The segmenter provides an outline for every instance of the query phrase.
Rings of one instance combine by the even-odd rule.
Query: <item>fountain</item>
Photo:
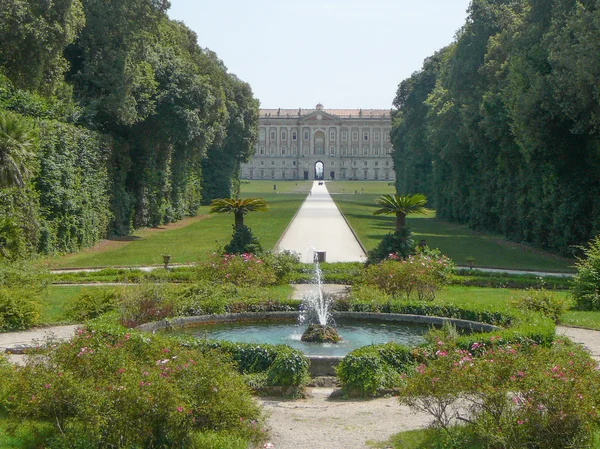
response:
[[[333,325],[329,324],[333,322],[329,311],[330,310],[331,300],[323,295],[322,282],[322,272],[320,268],[318,251],[314,251],[314,268],[315,273],[313,283],[315,287],[314,292],[303,298],[303,302],[300,315],[298,320],[300,325],[308,324],[307,328],[302,335],[301,341],[305,342],[322,343],[337,343],[341,341],[341,337]]]

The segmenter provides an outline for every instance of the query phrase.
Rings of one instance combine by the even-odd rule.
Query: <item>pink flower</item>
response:
[[[183,412],[183,407],[179,406],[177,408],[178,413],[179,412]]]
[[[51,384],[45,384],[45,388],[47,389],[51,388]]]
[[[125,371],[125,369],[123,368],[119,368],[117,372],[120,374],[123,374]]]

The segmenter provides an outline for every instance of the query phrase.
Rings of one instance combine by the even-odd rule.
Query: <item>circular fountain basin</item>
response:
[[[417,324],[388,322],[369,320],[349,320],[344,318],[336,320],[335,327],[342,339],[339,343],[315,343],[300,341],[306,326],[300,326],[294,321],[280,321],[264,320],[248,322],[241,321],[205,324],[177,331],[193,335],[198,338],[246,343],[265,344],[285,344],[301,351],[308,356],[344,356],[353,350],[367,345],[384,343],[394,341],[407,346],[417,346],[425,341],[423,335],[430,329],[426,326]]]
[[[492,325],[464,320],[426,316],[398,314],[347,312],[340,312],[332,314],[344,342],[333,344],[306,343],[299,340],[306,326],[297,326],[298,312],[271,312],[269,313],[249,313],[186,317],[149,323],[139,326],[139,330],[152,331],[167,329],[176,332],[196,333],[200,338],[220,339],[248,343],[286,344],[304,352],[311,361],[310,372],[312,376],[335,376],[335,367],[346,354],[356,348],[368,345],[393,341],[409,346],[416,346],[424,341],[423,334],[433,327],[442,325],[447,322],[466,332],[490,332],[499,328]],[[253,328],[259,329],[259,334],[255,334]]]

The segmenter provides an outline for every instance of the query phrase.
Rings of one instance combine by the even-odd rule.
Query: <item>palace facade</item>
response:
[[[254,156],[248,163],[241,165],[241,179],[288,180],[386,180],[393,181],[395,177],[391,155],[392,147],[390,140],[391,121],[390,110],[375,110],[347,109],[341,110],[325,109],[321,103],[314,109],[260,109],[259,137]]]

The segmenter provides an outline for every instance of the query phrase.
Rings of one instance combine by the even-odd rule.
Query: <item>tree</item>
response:
[[[0,117],[0,187],[23,187],[27,179],[32,175],[35,156],[32,149],[35,145],[36,139],[36,134],[29,122],[15,114],[7,113],[3,113]]]
[[[384,214],[388,215],[392,214],[396,214],[396,232],[407,226],[405,220],[408,214],[415,214],[426,215],[432,213],[432,211],[424,207],[427,202],[427,198],[421,194],[406,195],[402,196],[396,194],[392,195],[385,194],[376,200],[376,202],[381,208],[373,212],[373,215],[380,215]]]
[[[245,199],[233,198],[225,198],[221,199],[216,199],[211,202],[210,208],[210,212],[220,214],[229,213],[233,213],[235,218],[235,228],[240,228],[244,226],[244,215],[250,212],[259,211],[265,211],[268,207],[266,201],[260,198],[249,198]]]

